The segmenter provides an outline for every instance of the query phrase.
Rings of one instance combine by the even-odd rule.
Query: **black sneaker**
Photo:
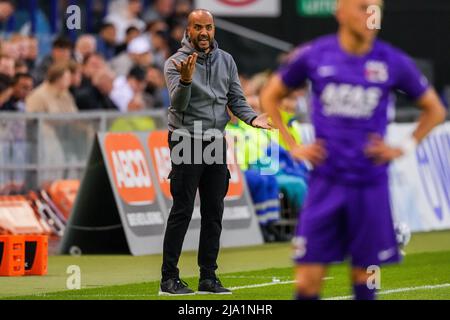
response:
[[[219,279],[203,279],[205,280],[200,280],[198,289],[197,294],[233,294],[230,290],[223,287]]]
[[[161,281],[159,294],[160,296],[181,295],[191,295],[195,294],[194,291],[189,288],[187,283],[182,280],[178,278],[173,278],[175,279],[169,279],[165,281]]]

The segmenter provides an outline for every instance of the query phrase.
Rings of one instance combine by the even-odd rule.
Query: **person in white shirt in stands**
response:
[[[123,113],[145,109],[144,96],[144,92],[146,85],[146,70],[139,66],[134,66],[129,72],[128,76],[120,76],[114,81],[112,90],[109,97],[118,108]]]
[[[121,44],[125,41],[125,37],[126,31],[130,26],[134,26],[141,31],[143,31],[145,27],[145,23],[139,17],[139,15],[142,11],[142,5],[140,0],[119,0],[112,4],[110,8],[110,12],[103,21],[105,22],[112,23],[116,29],[116,39],[117,45]]]
[[[126,76],[134,65],[138,65],[144,68],[150,66],[153,62],[153,58],[151,45],[149,39],[142,37],[138,37],[130,42],[127,48],[127,51],[121,54],[112,60],[111,59],[110,65],[111,69],[119,76]]]

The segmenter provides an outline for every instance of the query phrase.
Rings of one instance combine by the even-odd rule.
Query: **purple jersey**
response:
[[[328,156],[326,161],[315,168],[314,173],[332,178],[345,183],[366,183],[387,177],[387,165],[378,166],[370,159],[365,156],[364,151],[368,143],[368,137],[372,132],[385,136],[388,120],[388,106],[393,103],[393,90],[399,89],[415,100],[422,96],[428,88],[428,82],[405,53],[377,39],[371,51],[363,56],[352,55],[343,51],[336,35],[329,35],[318,39],[298,49],[288,64],[280,68],[279,73],[284,84],[290,88],[297,88],[309,79],[312,85],[312,120],[317,138],[324,140]]]

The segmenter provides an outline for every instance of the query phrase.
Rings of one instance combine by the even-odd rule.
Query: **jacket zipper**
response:
[[[215,102],[215,101],[217,98],[217,97],[211,85],[211,55],[209,54],[208,53],[206,61],[207,71],[207,82],[215,98],[213,103],[212,104],[212,110],[214,119],[213,122],[213,128],[216,128],[216,117],[214,108]],[[209,68],[208,65],[208,60],[209,62]]]

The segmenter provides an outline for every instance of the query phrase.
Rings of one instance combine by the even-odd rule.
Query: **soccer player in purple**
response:
[[[308,194],[298,223],[295,240],[296,285],[296,298],[302,300],[319,298],[322,282],[329,264],[350,258],[354,298],[370,300],[375,298],[375,289],[366,284],[372,275],[367,267],[400,261],[392,220],[388,186],[388,166],[391,161],[415,150],[416,145],[436,126],[445,120],[445,110],[437,95],[406,54],[386,43],[376,39],[377,30],[369,28],[367,22],[370,17],[370,6],[375,5],[381,8],[382,0],[338,0],[336,15],[340,28],[337,34],[322,37],[298,49],[291,58],[271,79],[261,95],[262,106],[271,117],[274,125],[289,144],[291,154],[298,159],[309,161],[314,167],[310,177]],[[316,142],[310,145],[297,145],[282,123],[278,107],[289,91],[304,84],[307,79],[311,84],[311,96],[312,122],[315,130]],[[414,99],[422,111],[417,127],[411,137],[406,137],[404,143],[398,146],[391,146],[384,142],[388,121],[388,110],[394,90],[401,90]]]

